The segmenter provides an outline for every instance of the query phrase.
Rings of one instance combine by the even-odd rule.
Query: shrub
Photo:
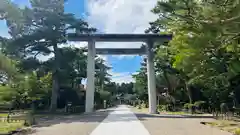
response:
[[[193,104],[199,109],[201,109],[206,102],[204,101],[197,101]]]
[[[184,105],[184,109],[189,109],[189,104],[191,103],[185,103]]]
[[[190,104],[189,102],[188,107],[188,109],[191,109],[196,106],[194,104]]]
[[[136,107],[137,106],[137,102],[135,101],[133,101],[133,106]]]
[[[184,106],[185,103],[186,105],[186,102],[180,102],[179,104],[180,106]]]
[[[146,103],[142,103],[141,106],[143,108],[148,108],[148,105]]]
[[[184,109],[186,109],[192,112],[193,114],[196,110],[196,106],[193,104],[187,103],[185,104],[184,105]]]
[[[157,108],[158,111],[173,111],[173,107],[174,108],[172,104],[169,104],[165,105],[158,105]]]
[[[240,128],[239,128],[234,131],[234,135],[240,135]]]
[[[166,106],[168,107],[166,108],[168,112],[169,111],[174,111],[174,105],[172,104],[167,104]]]
[[[36,124],[36,121],[34,115],[34,111],[33,110],[29,111],[26,115],[26,119],[24,125],[26,126],[30,126]]]
[[[166,105],[158,105],[157,108],[158,111],[166,111],[167,109]]]
[[[188,109],[191,113],[195,113],[196,111],[196,106],[194,104],[190,104],[188,105]]]

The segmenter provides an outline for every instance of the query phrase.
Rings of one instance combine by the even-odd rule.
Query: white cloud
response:
[[[67,45],[78,48],[87,47],[88,43],[86,42],[76,42],[68,41]],[[65,44],[64,46],[66,46]]]
[[[106,55],[96,55],[99,57],[104,60],[104,64],[108,66],[108,67],[112,67],[113,66],[109,63],[108,58]]]
[[[134,81],[134,80],[131,75],[125,75],[127,76],[117,77],[112,77],[112,81],[120,84],[125,83],[135,82]]]
[[[157,16],[150,12],[156,4],[157,0],[86,0],[86,7],[88,16],[86,18],[89,24],[102,32],[107,33],[122,33],[122,34],[126,33],[130,34],[133,33],[137,34],[138,33],[144,33],[145,29],[149,28],[149,22],[156,20]],[[102,42],[100,43],[96,43],[96,48],[141,48],[142,43],[123,42],[115,43],[111,43],[113,42],[107,43]],[[128,72],[124,72],[118,73],[119,72],[108,71],[112,76],[112,81],[119,83],[128,82],[133,82],[132,74]],[[136,56],[131,55],[116,55],[115,57],[120,59],[127,58],[132,58]],[[107,60],[107,56],[101,56],[106,60]]]
[[[122,59],[131,59],[138,56],[135,55],[114,55],[112,56],[121,60]]]
[[[132,74],[136,74],[135,73],[125,72],[120,72],[122,73],[118,72],[109,71],[109,75],[110,74],[112,75],[111,80],[112,81],[120,84],[123,83],[127,83],[134,82],[134,79],[132,78]],[[82,82],[82,84],[86,85],[87,81],[87,79],[83,79]]]
[[[88,0],[87,4],[88,14],[89,14],[88,19],[87,17],[89,23],[93,26],[101,29],[105,32],[108,33],[143,33],[145,29],[149,26],[149,22],[155,20],[157,16],[150,12],[150,11],[155,5],[157,1],[158,0],[140,0],[142,1],[136,0]]]
[[[157,16],[150,12],[156,4],[157,0],[102,0],[87,0],[87,5],[88,15],[87,20],[91,26],[95,27],[106,33],[144,33],[145,29],[149,28],[149,22],[156,20]],[[101,47],[104,46],[104,47],[115,48],[138,48],[143,44],[141,43],[99,43]]]
[[[133,80],[132,75],[130,72],[116,72],[110,71],[109,73],[113,76],[111,78],[113,82],[120,83],[118,84],[125,83],[134,82],[134,78]]]

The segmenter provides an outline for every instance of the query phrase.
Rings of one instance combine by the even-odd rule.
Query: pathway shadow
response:
[[[200,116],[188,115],[178,115],[164,114],[160,114],[156,115],[152,114],[140,113],[136,113],[136,116],[139,118],[167,118],[180,119],[191,118],[195,119],[202,118],[213,118],[213,116],[202,116],[198,115]]]
[[[89,124],[93,123],[98,124],[102,122],[104,123],[115,122],[129,122],[138,121],[138,120],[142,121],[146,120],[150,118],[157,118],[155,119],[164,118],[176,119],[195,118],[193,119],[202,118],[214,118],[211,116],[200,116],[180,115],[165,115],[163,114],[155,115],[143,113],[135,113],[136,117],[134,117],[132,112],[128,112],[130,111],[127,109],[121,108],[116,109],[119,111],[115,112],[112,112],[117,110],[113,108],[114,109],[103,110],[91,113],[85,114],[75,115],[71,115],[51,116],[47,117],[37,118],[37,123],[39,124],[33,127],[47,127],[52,126],[63,123],[65,124],[68,123],[78,123]],[[104,119],[107,117],[108,117],[108,119]]]
[[[38,124],[33,127],[47,127],[52,126],[57,124],[66,123],[70,123],[81,122],[85,123],[92,122],[99,123],[103,121],[108,115],[110,113],[114,110],[112,109],[108,109],[110,110],[106,110],[90,113],[85,114],[71,115],[65,115],[51,116],[47,116],[36,118]]]

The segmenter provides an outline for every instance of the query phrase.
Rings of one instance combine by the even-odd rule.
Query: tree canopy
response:
[[[173,39],[168,44],[156,43],[155,48],[155,65],[157,81],[157,84],[161,83],[163,87],[161,92],[160,93],[166,92],[163,89],[168,89],[167,93],[182,101],[191,103],[199,100],[203,100],[215,104],[215,107],[219,107],[219,103],[226,102],[232,104],[233,96],[239,103],[240,99],[238,90],[239,86],[234,82],[238,82],[239,70],[239,32],[238,32],[240,17],[237,10],[239,9],[239,2],[236,0],[206,0],[202,1],[194,0],[184,0],[182,1],[172,0],[166,1],[158,1],[152,12],[159,16],[156,20],[150,23],[150,27],[146,29],[146,33],[155,33],[162,34],[164,33],[173,34]],[[142,65],[142,67],[135,77],[135,88],[141,87],[141,91],[146,91],[147,84],[141,82],[145,82],[146,74],[143,69],[146,65]],[[179,95],[183,92],[189,99],[183,99],[187,97]]]
[[[64,0],[30,0],[30,7],[20,7],[8,0],[4,0],[0,2],[0,16],[1,20],[5,20],[10,34],[10,38],[1,37],[1,48],[0,63],[6,63],[4,64],[0,64],[1,73],[7,77],[10,78],[18,74],[20,76],[17,81],[8,82],[6,87],[12,90],[3,90],[4,92],[11,91],[3,97],[4,100],[17,102],[22,108],[33,101],[44,101],[47,107],[50,102],[50,110],[55,111],[58,106],[58,102],[64,101],[65,105],[67,100],[71,100],[71,95],[79,95],[79,99],[74,101],[84,103],[83,96],[80,91],[84,91],[81,85],[82,80],[86,78],[86,66],[87,59],[86,52],[86,48],[81,48],[69,47],[66,36],[69,31],[75,31],[79,33],[92,33],[96,31],[96,29],[91,27],[82,19],[76,18],[74,14],[66,13],[64,11]],[[96,58],[96,74],[97,86],[101,87],[103,99],[109,98],[113,93],[106,94],[105,85],[110,84],[109,74],[106,72],[110,69],[101,58]],[[47,57],[48,59],[43,61],[41,57]],[[68,93],[73,92],[72,94],[66,94],[68,88]],[[38,93],[44,95],[39,97]],[[24,98],[30,98],[25,100]]]
[[[149,23],[149,28],[146,29],[145,33],[168,34],[173,34],[173,39],[167,43],[155,42],[154,49],[155,56],[154,61],[156,76],[156,87],[159,99],[165,98],[166,103],[188,103],[192,104],[200,101],[204,101],[210,106],[218,108],[221,103],[227,103],[233,106],[237,106],[240,101],[239,82],[240,71],[239,48],[239,43],[240,35],[238,31],[240,18],[238,11],[240,7],[238,0],[169,0],[167,1],[158,1],[151,12],[159,17],[154,21]],[[74,31],[80,33],[93,33],[97,31],[95,28],[90,27],[86,21],[81,18],[76,18],[74,14],[64,13],[64,0],[30,0],[30,7],[20,7],[9,0],[2,0],[0,3],[0,19],[6,21],[6,27],[8,28],[10,37],[0,37],[0,74],[1,84],[0,91],[1,93],[0,100],[13,103],[21,107],[28,107],[31,102],[36,101],[43,101],[47,108],[54,112],[57,108],[60,101],[60,106],[64,106],[68,101],[84,104],[84,97],[82,93],[84,89],[81,84],[82,80],[86,79],[87,58],[86,53],[86,48],[69,47],[66,36],[69,31]],[[105,100],[111,102],[119,96],[123,97],[128,100],[140,100],[148,102],[146,63],[145,57],[141,63],[141,67],[137,73],[133,75],[134,82],[119,84],[111,81],[110,68],[100,56],[95,59],[96,101],[101,104]],[[48,59],[43,61],[42,57],[48,57]]]

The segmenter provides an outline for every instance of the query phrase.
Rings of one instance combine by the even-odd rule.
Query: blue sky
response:
[[[145,29],[149,26],[148,22],[155,20],[156,16],[149,11],[155,6],[157,0],[99,0],[69,0],[65,5],[65,12],[74,13],[76,17],[81,18],[88,22],[90,26],[97,28],[99,32],[108,33],[143,33]],[[118,56],[98,56],[106,60],[106,64],[112,67],[112,70],[108,72],[112,75],[112,80],[119,83],[125,82],[129,82],[133,81],[131,74],[137,71],[140,67],[140,63],[142,59],[140,56],[127,56],[122,55]],[[95,47],[120,48],[136,48],[140,47],[143,43],[97,43]],[[0,20],[0,36],[8,36],[6,27],[4,22]],[[28,0],[11,0],[13,1],[21,6],[21,7],[26,5],[29,6]],[[70,43],[77,47],[86,46],[86,43]]]

